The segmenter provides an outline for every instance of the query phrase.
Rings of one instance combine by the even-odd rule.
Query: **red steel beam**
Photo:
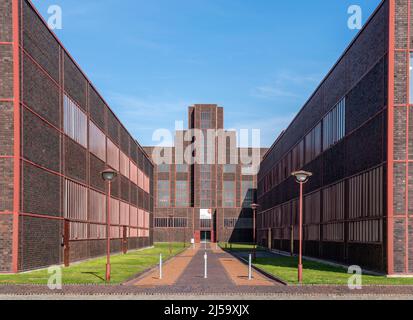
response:
[[[13,194],[13,226],[12,249],[12,272],[16,273],[18,272],[19,228],[20,196],[20,47],[19,6],[19,0],[12,0],[12,17],[13,39],[13,74],[14,116],[14,157],[13,172],[14,178],[13,187],[14,185]]]
[[[388,141],[387,178],[388,181],[387,186],[387,271],[390,275],[394,274],[394,247],[393,230],[394,226],[393,215],[393,209],[394,193],[393,189],[394,159],[394,78],[395,38],[395,0],[389,0],[389,41],[388,56],[389,60],[388,65],[388,116],[387,114],[388,122]]]

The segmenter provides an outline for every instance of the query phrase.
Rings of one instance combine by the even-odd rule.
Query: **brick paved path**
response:
[[[180,256],[172,259],[164,269],[164,280],[159,280],[157,269],[132,284],[136,286],[146,286],[144,287],[157,286],[159,287],[166,286],[169,288],[158,288],[162,291],[168,289],[178,293],[211,292],[240,292],[239,286],[274,286],[280,284],[266,278],[254,272],[254,278],[248,281],[248,267],[221,249],[216,247],[215,244],[207,244],[206,246],[202,245],[195,249],[189,249]],[[207,252],[208,261],[207,274],[208,278],[204,279],[205,261],[204,256]]]

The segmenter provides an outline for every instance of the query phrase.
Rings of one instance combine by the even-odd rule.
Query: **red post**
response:
[[[112,182],[108,181],[108,186],[107,205],[107,255],[106,274],[106,281],[109,282],[110,282],[111,271],[110,258],[110,211],[110,207],[111,187],[111,183]]]
[[[303,223],[303,183],[300,183],[300,189],[299,210],[299,252],[298,273],[298,279],[299,283],[302,283],[303,278],[302,271],[303,273],[302,256],[302,249]]]
[[[254,208],[253,211],[253,248],[253,259],[256,260],[256,208]]]

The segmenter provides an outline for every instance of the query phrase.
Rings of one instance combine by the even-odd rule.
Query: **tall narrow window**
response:
[[[188,205],[188,185],[187,181],[176,181],[176,206],[179,207],[187,207]]]
[[[94,123],[90,121],[89,124],[89,146],[90,150],[92,153],[103,161],[106,161],[106,139],[105,135]]]
[[[88,207],[87,202],[88,194],[88,189],[85,187],[69,180],[65,180],[65,186],[64,209],[64,217],[70,220],[83,221],[88,221]]]
[[[345,123],[346,101],[344,97],[336,106],[333,110],[328,113],[323,120],[323,150],[326,150],[337,143],[344,138],[345,134]]]
[[[409,74],[409,103],[412,104],[413,104],[413,53],[410,53],[410,57]]]
[[[223,196],[223,203],[224,207],[230,208],[232,207],[236,207],[235,186],[235,182],[233,181],[224,181]]]
[[[169,206],[170,198],[170,191],[169,180],[159,180],[158,183],[158,207],[167,207]]]
[[[113,143],[112,143],[110,139],[107,139],[107,161],[108,163],[113,169],[118,170],[119,170],[119,148]]]
[[[64,95],[64,132],[71,138],[81,145],[86,148],[87,146],[87,118],[86,114],[82,111],[76,105],[70,98]]]

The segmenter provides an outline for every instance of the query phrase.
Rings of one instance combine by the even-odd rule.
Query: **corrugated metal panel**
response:
[[[128,204],[124,202],[120,202],[120,225],[127,226],[129,226],[129,219],[130,221],[129,212],[129,204]]]
[[[80,144],[86,148],[87,148],[87,117],[85,113],[68,97],[64,94],[64,131],[67,135]]]
[[[138,186],[142,189],[144,189],[144,176],[143,172],[139,169],[138,170]]]
[[[130,206],[130,225],[133,227],[138,227],[138,209],[136,207],[132,206]]]
[[[125,177],[129,178],[129,174],[130,170],[129,165],[130,160],[129,160],[128,156],[121,151],[120,152],[120,173],[124,175]]]
[[[106,234],[107,226],[105,225],[90,224],[90,239],[104,239],[106,238]]]
[[[138,212],[138,227],[140,228],[144,228],[144,214],[145,214],[143,210],[141,209],[139,209]]]
[[[134,163],[130,162],[130,180],[137,185],[138,185],[138,169],[136,165]]]
[[[119,148],[109,139],[107,139],[107,162],[113,169],[118,170],[119,170]]]
[[[86,240],[88,237],[88,227],[87,223],[70,222],[70,240]]]
[[[104,133],[92,122],[90,120],[89,125],[89,146],[90,152],[91,152],[103,161],[106,161],[106,137]]]
[[[87,212],[87,205],[88,189],[78,184],[66,179],[65,182],[64,212],[64,216],[66,219],[82,221],[88,221]]]
[[[95,191],[94,190],[90,190],[90,203],[89,220],[92,222],[102,223],[106,223],[106,195],[103,194]]]
[[[110,220],[111,225],[119,225],[120,219],[120,205],[119,200],[118,200],[111,198],[110,201],[110,212],[111,222]]]

